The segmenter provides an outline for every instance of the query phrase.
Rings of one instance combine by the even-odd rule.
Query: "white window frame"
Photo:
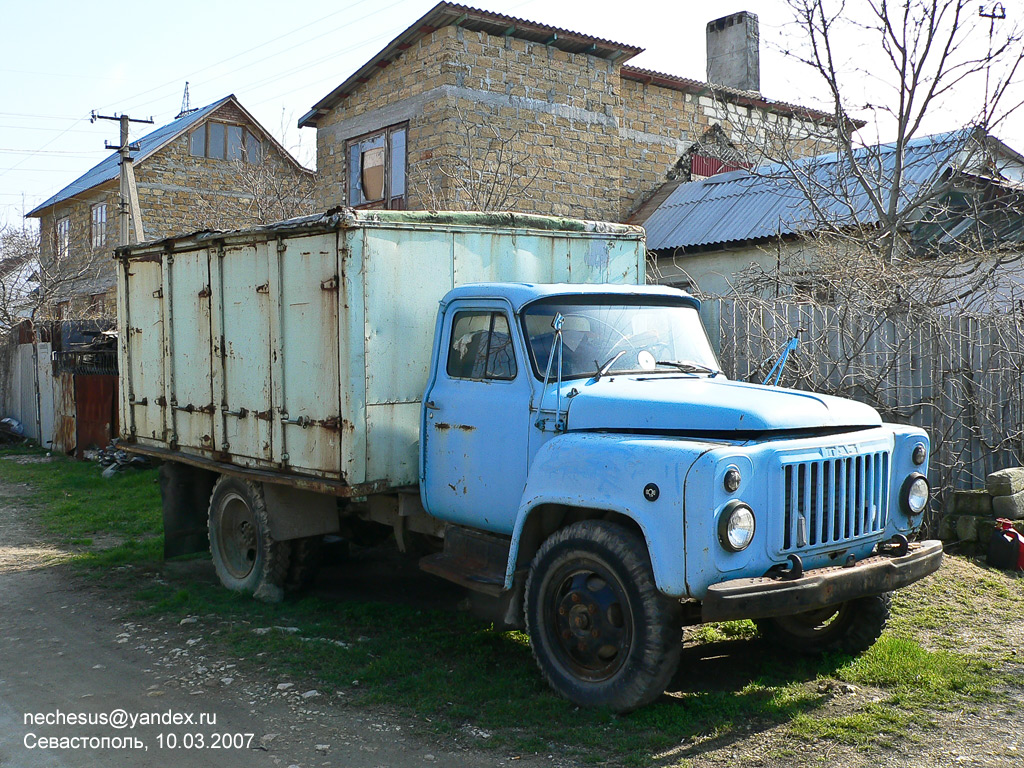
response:
[[[62,216],[57,219],[55,226],[55,237],[56,257],[59,259],[67,257],[70,251],[70,216]]]
[[[105,247],[107,240],[107,206],[106,202],[92,204],[90,211],[91,233],[91,241],[93,249]]]

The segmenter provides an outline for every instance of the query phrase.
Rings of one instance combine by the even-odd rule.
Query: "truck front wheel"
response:
[[[606,707],[618,712],[628,712],[659,697],[678,667],[681,645],[681,628],[679,602],[658,592],[644,541],[637,534],[614,522],[580,521],[553,534],[540,548],[531,564],[525,593],[525,619],[534,656],[546,680],[556,692],[582,707]]]
[[[876,642],[885,628],[890,614],[892,592],[860,598],[837,605],[793,615],[756,621],[764,639],[782,648],[810,654],[834,651],[855,654],[863,653]]]
[[[261,485],[229,476],[222,476],[215,485],[211,494],[208,525],[211,554],[216,573],[224,586],[232,590],[252,594],[258,598],[272,602],[279,601],[283,595],[283,584],[288,573],[289,555],[289,543],[274,540],[270,534],[268,514]]]

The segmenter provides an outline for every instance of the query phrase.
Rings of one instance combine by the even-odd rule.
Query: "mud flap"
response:
[[[209,545],[207,525],[210,496],[218,475],[214,472],[174,462],[165,462],[159,468],[159,480],[162,502],[164,534],[164,558],[168,559],[187,554],[208,551]]]

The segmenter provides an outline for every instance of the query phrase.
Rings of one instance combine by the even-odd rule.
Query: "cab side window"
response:
[[[501,312],[466,311],[457,313],[453,321],[446,371],[451,378],[482,380],[486,379],[509,380],[516,378],[517,369],[507,317]]]

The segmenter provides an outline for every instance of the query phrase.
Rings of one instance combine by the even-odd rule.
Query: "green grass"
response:
[[[466,614],[423,609],[413,604],[307,598],[269,605],[236,595],[202,579],[177,575],[159,562],[161,551],[159,498],[154,471],[130,471],[105,481],[96,465],[59,460],[47,463],[15,464],[9,451],[0,451],[0,479],[30,485],[18,502],[29,508],[56,541],[77,549],[77,564],[134,598],[138,613],[175,619],[189,615],[201,617],[208,643],[254,668],[264,668],[277,680],[284,674],[359,706],[387,705],[443,735],[469,726],[489,732],[492,737],[477,740],[478,747],[574,756],[581,760],[636,766],[673,764],[691,758],[699,762],[701,750],[742,742],[750,732],[779,727],[797,740],[836,742],[866,749],[915,738],[949,708],[974,706],[998,697],[1007,675],[985,651],[956,649],[935,642],[947,621],[970,622],[980,596],[1012,608],[1024,595],[1024,581],[986,572],[972,586],[938,575],[898,599],[892,627],[871,650],[859,657],[808,658],[771,654],[757,639],[753,622],[731,622],[701,627],[691,633],[681,669],[666,698],[627,716],[579,709],[551,694],[538,672],[524,634],[498,631]],[[256,627],[295,626],[299,632],[255,634]],[[856,692],[833,699],[830,687],[840,683],[855,686]]]
[[[78,462],[59,455],[51,456],[48,461],[37,461],[47,458],[46,452],[28,447],[0,449],[0,476],[5,482],[28,484],[32,489],[18,498],[21,503],[35,512],[42,528],[53,536],[59,544],[91,546],[96,538],[123,540],[162,538],[162,526],[156,470],[126,470],[109,479],[103,479],[98,463]],[[38,460],[30,463],[17,463],[18,458]]]

